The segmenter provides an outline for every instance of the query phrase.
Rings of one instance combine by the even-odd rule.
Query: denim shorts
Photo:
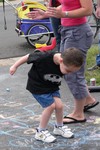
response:
[[[59,97],[60,99],[60,95],[59,90],[52,93],[42,94],[32,94],[33,96],[43,108],[45,108],[49,106],[54,103],[54,98],[52,97]]]

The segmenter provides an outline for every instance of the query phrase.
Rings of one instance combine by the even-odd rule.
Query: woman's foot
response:
[[[88,104],[84,106],[84,112],[88,111],[89,110],[92,108],[93,108],[99,104],[98,100],[97,102],[95,102]]]
[[[86,99],[85,106],[91,104],[95,103],[97,101],[95,99],[91,97],[87,97]]]
[[[76,115],[72,113],[72,114],[67,115],[69,116],[64,116],[63,120],[63,124],[68,124],[75,123],[79,123],[86,122],[86,117],[85,119],[84,115],[79,115],[81,116],[77,115]]]

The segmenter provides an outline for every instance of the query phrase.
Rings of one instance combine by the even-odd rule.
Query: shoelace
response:
[[[71,129],[66,126],[64,126],[60,129],[62,130],[71,131]]]
[[[47,130],[45,131],[41,131],[45,136],[45,138],[51,136],[52,136]]]

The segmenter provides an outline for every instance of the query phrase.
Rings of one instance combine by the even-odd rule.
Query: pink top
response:
[[[61,18],[61,22],[62,26],[74,26],[86,23],[87,21],[86,17],[83,17],[79,18]],[[77,9],[81,7],[80,0],[61,0],[62,6],[62,10],[64,11],[68,11]]]

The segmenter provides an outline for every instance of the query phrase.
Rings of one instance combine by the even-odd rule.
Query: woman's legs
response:
[[[95,102],[95,99],[89,94],[86,98],[79,100],[80,99],[75,99],[74,103],[75,101],[75,103],[73,112],[70,114],[66,116],[71,117],[80,121],[80,120],[84,120],[85,118],[84,113],[83,109],[84,111],[84,106],[88,104],[91,104]],[[64,118],[63,121],[64,122],[69,122],[74,120],[72,119]]]
[[[84,106],[88,104],[94,103],[95,101],[95,100],[90,94],[86,85],[84,77],[84,71],[85,63],[80,70],[75,73],[73,73],[69,75],[65,76],[65,79],[73,95],[75,100],[75,104],[74,109],[72,113],[67,116],[70,117],[71,117],[78,120],[83,120],[85,119],[84,112]],[[62,120],[65,122],[65,121],[67,122],[71,120],[69,119],[65,118],[67,119]]]
[[[91,96],[90,92],[88,91],[88,96],[86,97],[85,106],[89,104],[94,104],[92,103],[96,102],[95,98]],[[88,86],[87,89],[88,90]]]
[[[84,120],[85,119],[83,111],[84,106],[86,99],[83,99],[79,100],[75,99],[74,103],[75,103],[73,112],[67,116],[70,117],[71,117],[77,120]],[[64,117],[63,122],[69,122],[74,120],[66,118],[65,118]]]
[[[90,47],[92,43],[92,34],[91,30],[87,24],[84,24],[84,25],[71,28],[68,28],[64,27],[61,32],[62,41],[61,42],[61,47],[60,51],[62,51],[67,48],[71,47],[75,47],[80,49],[83,53],[84,59],[84,63],[82,67],[78,72],[70,74],[71,75],[66,75],[65,79],[70,89],[72,94],[73,94],[75,101],[75,106],[73,112],[70,114],[68,116],[78,120],[83,120],[85,119],[84,112],[84,106],[88,104],[94,103],[95,99],[91,96],[87,88],[85,81],[84,72],[85,72],[85,68],[86,58],[87,52]],[[70,121],[70,119],[66,118],[63,121],[65,122],[66,119],[66,122]],[[91,36],[88,36],[89,35]]]

